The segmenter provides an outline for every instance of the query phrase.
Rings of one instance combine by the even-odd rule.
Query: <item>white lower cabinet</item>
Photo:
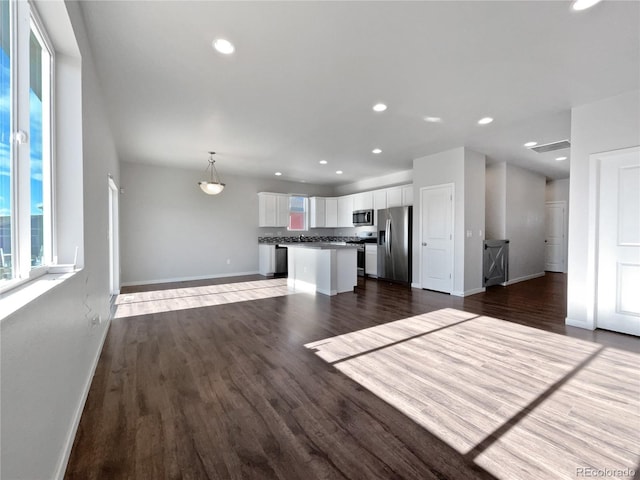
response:
[[[263,244],[259,244],[259,274],[266,276],[270,276],[274,275],[275,269],[275,245]]]
[[[378,246],[375,244],[365,244],[365,275],[377,276],[378,271],[377,268],[377,250]]]

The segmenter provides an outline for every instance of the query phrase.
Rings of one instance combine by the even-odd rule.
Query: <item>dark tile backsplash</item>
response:
[[[358,240],[358,236],[319,236],[315,235],[311,236],[304,235],[300,236],[258,236],[258,243],[278,244],[287,243],[312,242],[342,242]]]

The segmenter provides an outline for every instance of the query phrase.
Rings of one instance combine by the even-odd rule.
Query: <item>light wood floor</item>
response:
[[[591,332],[564,326],[566,285],[562,273],[547,276],[463,299],[360,278],[356,292],[330,297],[293,293],[282,287],[282,280],[256,276],[131,288],[121,296],[90,391],[66,473],[68,479],[256,478],[311,479],[471,479],[584,478],[594,469],[617,473],[638,469],[640,417],[640,339],[604,331]]]

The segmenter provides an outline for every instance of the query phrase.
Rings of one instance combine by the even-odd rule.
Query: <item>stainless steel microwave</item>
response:
[[[371,208],[366,210],[361,210],[353,211],[353,226],[370,226],[374,225],[373,220],[374,222],[374,212]]]

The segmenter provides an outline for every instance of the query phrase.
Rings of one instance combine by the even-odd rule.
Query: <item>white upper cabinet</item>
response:
[[[378,190],[373,192],[373,209],[376,210],[383,209],[387,208],[387,200],[386,189]]]
[[[259,227],[288,227],[289,207],[289,195],[287,194],[261,192],[258,193],[259,211]]]
[[[402,206],[412,206],[413,204],[413,185],[411,184],[412,185],[407,185],[402,187]]]
[[[402,187],[394,187],[386,189],[387,193],[387,208],[398,207],[402,206]]]
[[[334,228],[353,227],[353,211],[374,209],[374,225],[377,225],[377,211],[386,208],[413,205],[413,185],[405,185],[339,197],[310,197],[309,202],[309,228]],[[289,219],[289,194],[262,192],[258,194],[259,200],[259,227],[288,227]]]
[[[290,216],[289,207],[289,195],[278,195],[277,200],[277,227],[289,227],[289,214]]]
[[[387,208],[387,197],[385,188],[380,190],[372,191],[373,195],[374,222],[374,225],[377,225],[377,214],[378,210]]]
[[[325,198],[325,227],[331,228],[338,227],[338,198]]]
[[[347,195],[349,196],[338,197],[338,227],[353,227],[353,195]]]
[[[353,210],[355,211],[362,210],[366,210],[373,209],[373,192],[369,191],[370,192],[363,192],[353,195]]]
[[[309,224],[310,228],[321,228],[326,227],[326,199],[321,197],[310,197]]]

